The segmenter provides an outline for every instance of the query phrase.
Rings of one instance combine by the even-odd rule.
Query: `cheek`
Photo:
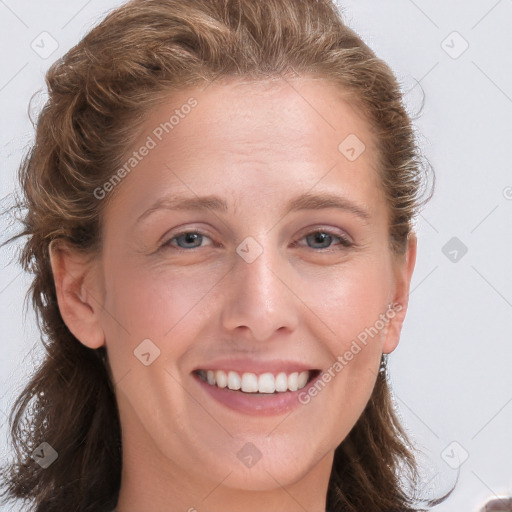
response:
[[[332,376],[328,384],[336,397],[335,402],[344,404],[342,414],[347,414],[349,410],[354,414],[353,421],[360,414],[371,394],[379,367],[382,351],[382,347],[389,321],[385,315],[391,282],[387,277],[388,273],[384,262],[375,260],[370,263],[355,265],[337,274],[324,289],[323,293],[318,292],[311,299],[312,303],[322,304],[315,311],[329,329],[321,329],[327,334],[324,339],[332,360],[329,374]]]
[[[131,266],[123,261],[111,270],[108,287],[109,294],[105,310],[109,311],[104,317],[107,349],[115,383],[119,385],[119,390],[143,422],[144,413],[153,418],[154,410],[169,418],[185,408],[183,401],[186,397],[180,392],[181,386],[174,378],[180,379],[178,368],[183,357],[191,347],[191,342],[198,339],[199,331],[207,316],[211,299],[212,285],[220,279],[212,275],[207,279],[190,272],[137,266]],[[149,365],[144,364],[144,356],[149,353],[145,360]]]
[[[326,280],[323,289],[311,286],[305,290],[309,295],[308,305],[311,304],[314,312],[321,320],[314,323],[314,316],[308,326],[317,325],[321,326],[313,333],[329,354],[331,362],[321,375],[321,380],[302,397],[303,403],[311,403],[313,408],[317,407],[325,422],[325,429],[330,432],[332,444],[336,447],[346,437],[361,415],[372,393],[377,375],[382,351],[382,342],[385,332],[380,319],[386,307],[386,300],[389,290],[389,282],[385,277],[385,266],[376,261],[371,264],[354,265],[337,273],[330,280]]]
[[[124,352],[127,358],[145,338],[152,340],[164,356],[168,354],[174,359],[186,348],[187,332],[189,337],[193,337],[193,333],[208,315],[215,292],[215,285],[223,276],[213,272],[193,272],[189,269],[173,269],[148,265],[132,265],[127,261],[119,260],[119,264],[111,268],[108,280],[104,319],[107,335],[107,345],[112,346],[112,350]]]
[[[179,321],[192,311],[194,307],[208,292],[208,283],[201,279],[195,279],[185,272],[173,270],[161,271],[149,267],[131,267],[121,265],[115,270],[110,286],[112,293],[110,297],[110,306],[115,313],[124,320],[127,330],[139,333],[145,336],[152,335],[161,339]]]
[[[383,262],[369,258],[365,261],[346,267],[337,272],[333,272],[321,282],[316,281],[315,285],[309,286],[307,293],[309,297],[307,302],[335,338],[334,346],[338,351],[346,349],[348,343],[376,324],[381,316],[385,311],[390,290],[390,280],[385,276],[389,275]]]

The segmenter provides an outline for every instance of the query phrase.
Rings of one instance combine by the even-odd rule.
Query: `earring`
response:
[[[382,354],[379,370],[380,373],[385,373],[385,372],[387,368],[387,362],[388,354]]]

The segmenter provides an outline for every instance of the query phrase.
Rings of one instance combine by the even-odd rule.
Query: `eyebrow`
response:
[[[357,216],[367,223],[371,217],[370,213],[363,207],[344,197],[329,193],[304,193],[290,201],[284,209],[283,216],[291,212],[303,210],[316,210],[332,208],[344,210]],[[209,210],[221,212],[227,212],[229,208],[225,200],[215,195],[188,197],[169,195],[159,199],[140,215],[134,224],[138,224],[150,216],[153,212],[164,209],[167,210]]]

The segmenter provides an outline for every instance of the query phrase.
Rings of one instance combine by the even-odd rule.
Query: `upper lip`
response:
[[[201,370],[222,370],[226,372],[232,370],[241,374],[246,372],[258,374],[265,373],[271,373],[276,374],[283,372],[289,374],[295,372],[299,372],[307,370],[316,370],[320,368],[313,367],[309,364],[305,364],[297,361],[275,359],[267,361],[260,361],[252,359],[231,358],[206,362],[202,365],[195,368],[194,371]]]

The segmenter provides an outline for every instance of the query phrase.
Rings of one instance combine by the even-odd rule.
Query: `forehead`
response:
[[[292,152],[306,157],[311,148],[338,159],[340,155],[340,144],[349,136],[363,143],[367,151],[363,158],[374,155],[374,139],[370,125],[355,107],[353,100],[336,85],[324,79],[314,78],[286,79],[274,79],[254,81],[244,81],[231,78],[202,87],[196,87],[178,92],[149,113],[145,125],[146,133],[150,131],[165,144],[172,145],[172,139],[176,141],[175,148],[184,156],[193,156],[200,150],[204,152],[215,150],[215,154],[243,146],[257,151],[259,143],[272,152],[275,159],[284,154],[288,159]],[[195,107],[189,107],[192,101]]]
[[[338,87],[324,79],[303,78],[257,81],[226,80],[175,92],[148,113],[137,142],[126,155],[152,141],[151,148],[123,183],[129,203],[138,210],[166,188],[173,188],[185,194],[227,192],[240,201],[240,190],[247,196],[260,193],[259,186],[265,186],[269,196],[287,194],[295,189],[299,193],[312,187],[321,188],[338,187],[339,192],[355,196],[372,206],[376,201],[380,186],[376,166],[376,152],[372,128]]]

